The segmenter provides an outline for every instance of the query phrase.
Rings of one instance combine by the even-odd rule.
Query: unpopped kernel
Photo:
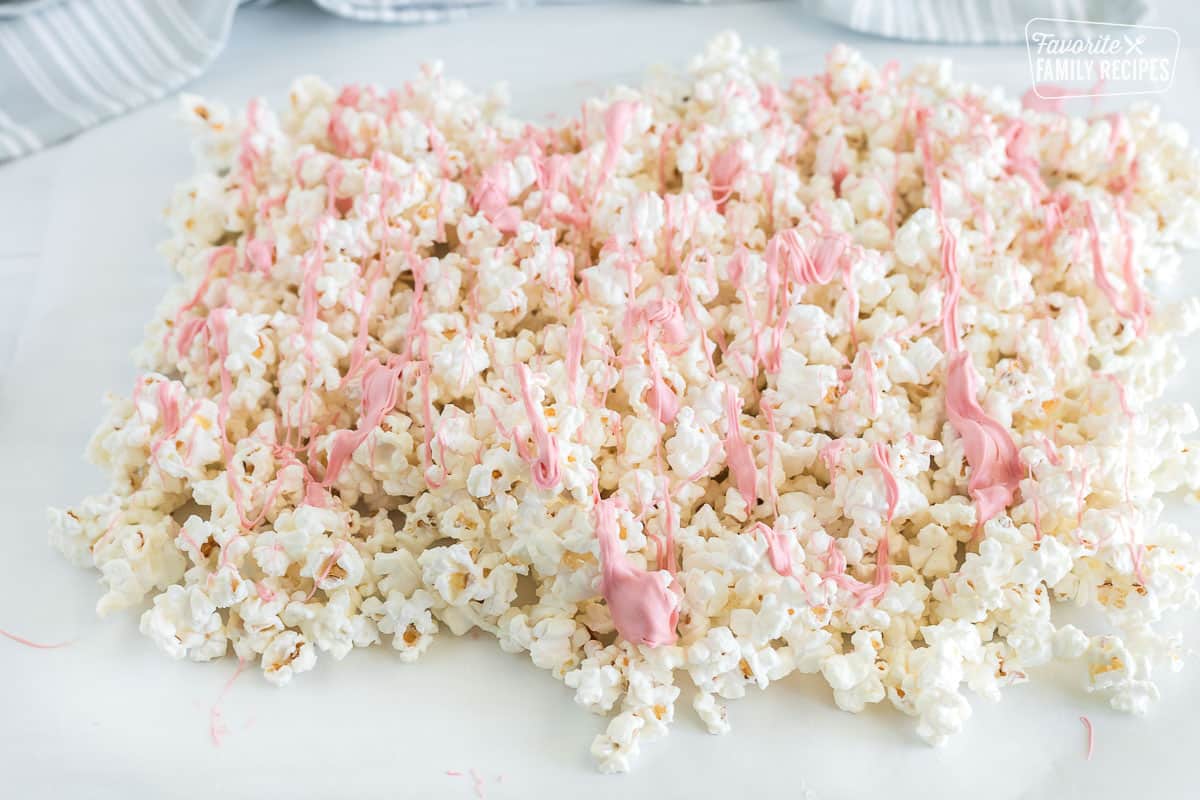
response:
[[[713,734],[730,729],[724,702],[798,671],[822,675],[846,711],[888,700],[933,744],[959,731],[971,712],[967,692],[990,700],[1053,660],[1073,661],[1082,682],[1117,708],[1142,713],[1158,695],[1151,669],[1180,666],[1181,642],[1161,627],[1168,611],[1196,607],[1200,556],[1190,535],[1161,519],[1163,494],[1200,491],[1196,414],[1188,405],[1156,402],[1183,362],[1176,340],[1200,324],[1200,304],[1153,295],[1200,233],[1200,163],[1183,130],[1147,106],[1090,120],[1026,108],[999,93],[953,81],[947,64],[876,68],[843,46],[831,51],[825,73],[781,82],[776,54],[718,36],[684,73],[657,73],[641,91],[618,87],[564,124],[533,126],[506,115],[504,91],[476,95],[432,66],[398,90],[297,81],[281,114],[254,100],[242,114],[187,96],[182,113],[196,132],[198,172],[172,195],[164,254],[182,278],[160,304],[136,357],[144,371],[126,397],[114,397],[88,455],[112,477],[109,491],[52,515],[51,540],[70,560],[101,572],[100,613],[142,607],[141,630],[172,657],[205,661],[233,653],[278,685],[354,648],[389,643],[404,663],[418,659],[439,632],[485,631],[567,684],[580,706],[611,719],[591,747],[601,771],[627,771],[644,743],[668,732],[683,679],[697,688],[691,705]],[[1055,618],[1062,603],[1099,609],[1110,624],[1091,633]]]

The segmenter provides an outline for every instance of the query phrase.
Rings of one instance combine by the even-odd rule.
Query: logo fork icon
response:
[[[1146,35],[1140,35],[1134,38],[1125,33],[1123,38],[1127,46],[1126,51],[1126,55],[1143,55],[1141,48],[1146,41]]]

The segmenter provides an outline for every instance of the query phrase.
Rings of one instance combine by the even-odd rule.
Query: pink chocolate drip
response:
[[[768,243],[765,258],[767,263],[769,282],[773,273],[777,282],[782,274],[792,277],[797,283],[804,285],[824,285],[832,279],[840,263],[847,246],[846,237],[842,235],[825,235],[819,238],[811,255],[795,229],[790,229],[775,234]]]
[[[275,252],[275,243],[271,239],[253,238],[246,245],[245,249],[246,259],[249,265],[256,269],[264,277],[269,276],[274,262]]]
[[[1060,466],[1062,462],[1062,458],[1058,451],[1056,444],[1043,434],[1039,433],[1037,435],[1040,443],[1048,458],[1051,464],[1055,466]]]
[[[385,366],[372,360],[368,365],[362,377],[362,412],[356,430],[340,430],[333,437],[329,452],[328,463],[322,485],[328,487],[335,483],[340,473],[353,454],[397,403],[401,366]]]
[[[430,368],[427,360],[418,364],[419,378],[421,383],[424,402],[422,411],[423,423],[426,433],[426,441],[422,450],[425,481],[432,489],[439,489],[445,482],[445,475],[444,466],[441,477],[435,477],[434,467],[436,466],[433,456],[433,445],[437,444],[442,455],[442,464],[445,465],[445,453],[444,442],[436,428],[432,397],[430,386]]]
[[[776,441],[778,435],[773,408],[763,398],[760,402],[760,407],[768,425],[768,431],[766,461],[766,475],[767,489],[771,503],[772,510],[777,516],[779,502],[778,493],[774,479],[774,468]]]
[[[156,393],[156,400],[159,407],[161,416],[160,420],[162,430],[151,447],[151,460],[157,464],[157,456],[159,451],[164,444],[178,433],[182,426],[192,415],[200,405],[199,401],[191,402],[182,413],[180,393],[185,396],[181,399],[186,399],[186,392],[181,388],[175,389],[179,385],[166,381],[159,383]]]
[[[178,356],[182,359],[186,355],[196,337],[205,327],[207,323],[206,318],[202,317],[195,317],[181,324],[178,328],[176,344],[176,351]]]
[[[772,568],[780,575],[786,577],[793,575],[791,556],[786,538],[782,533],[760,521],[752,525],[751,532],[762,534],[768,545],[767,555]]]
[[[666,194],[667,180],[667,154],[669,145],[675,140],[680,128],[679,123],[671,123],[665,129],[660,138],[658,157],[658,173],[660,194]]]
[[[818,455],[828,471],[831,475],[840,467],[840,462],[842,454],[847,446],[847,442],[839,438],[830,441],[821,448]]]
[[[220,705],[236,680],[242,674],[247,662],[239,657],[237,666],[233,674],[224,685],[216,700],[210,709],[209,716],[210,725],[209,726],[210,736],[214,746],[220,746],[222,738],[228,731],[223,721],[223,716]]]
[[[652,385],[650,390],[652,407],[658,420],[665,425],[671,424],[677,416],[680,406],[680,402],[672,389],[659,372],[657,365],[651,356]]]
[[[881,442],[875,442],[872,448],[874,459],[883,476],[887,506],[887,519],[889,523],[894,519],[896,507],[899,497],[899,486],[891,465],[890,450]]]
[[[621,549],[616,515],[617,501],[611,498],[598,500],[595,507],[596,517],[596,533],[600,548],[602,577],[601,590],[608,606],[618,633],[628,642],[652,647],[675,644],[680,598],[675,589],[675,585],[665,586],[656,573],[664,571],[647,571],[631,564]]]
[[[245,126],[240,136],[238,157],[239,181],[239,192],[241,204],[245,207],[250,208],[250,192],[255,183],[254,172],[261,155],[253,144],[252,140],[258,128],[260,108],[257,98],[252,98],[247,105]]]
[[[735,389],[726,385],[726,430],[724,443],[728,467],[734,478],[738,490],[747,506],[748,511],[753,511],[757,498],[756,486],[757,482],[757,469],[749,445],[745,442],[739,425],[740,399]]]
[[[325,174],[326,194],[326,215],[333,216],[337,213],[344,213],[344,208],[338,205],[346,198],[339,198],[338,194],[345,172],[341,162],[334,160],[328,168]]]
[[[0,636],[22,645],[35,649],[59,649],[72,643],[68,641],[54,643],[44,643],[33,641],[0,628]]]
[[[661,334],[661,339],[669,344],[678,345],[686,343],[688,339],[688,332],[678,303],[669,299],[652,300],[645,308],[646,320],[657,326]]]
[[[659,459],[659,468],[661,487],[658,499],[664,514],[664,536],[665,560],[662,553],[659,554],[659,568],[665,567],[673,576],[677,571],[675,547],[675,533],[677,522],[675,510],[670,493],[668,482],[663,467],[660,454]]]
[[[1109,374],[1100,375],[1094,374],[1097,377],[1102,377],[1113,385],[1118,397],[1118,401],[1124,415],[1131,421],[1135,416],[1135,413],[1129,404],[1126,388],[1115,375]]]
[[[846,564],[844,555],[836,545],[836,541],[831,539],[825,555],[826,567],[821,577],[832,582],[855,597],[859,606],[875,601],[886,593],[891,574],[889,559],[890,545],[885,531],[878,545],[876,558],[881,567],[877,567],[875,579],[870,585],[845,574]]]
[[[471,194],[471,201],[475,209],[481,213],[501,231],[507,233],[514,233],[522,218],[520,209],[509,204],[507,164],[497,163],[485,170],[482,176],[476,184]]]
[[[518,364],[517,368],[523,402],[530,422],[531,430],[539,454],[530,461],[533,480],[538,488],[545,490],[554,488],[560,481],[559,450],[556,438],[549,432],[541,409],[534,401],[530,384],[529,369],[523,364]]]
[[[1006,168],[1009,173],[1023,178],[1038,195],[1045,195],[1049,190],[1041,176],[1037,157],[1028,153],[1032,129],[1021,120],[1013,120],[1002,133],[1006,141],[1006,155],[1008,162]],[[927,169],[930,162],[926,161]]]
[[[604,115],[605,149],[599,183],[603,184],[612,175],[623,144],[629,133],[630,126],[636,106],[633,102],[621,100],[613,103],[606,111]]]
[[[857,317],[857,298],[850,276],[850,261],[845,257],[849,239],[843,234],[827,234],[820,237],[811,252],[794,228],[774,234],[768,243],[765,253],[768,312],[768,318],[773,324],[770,352],[766,356],[767,371],[777,372],[781,363],[783,332],[787,325],[787,282],[789,278],[801,286],[823,285],[831,281],[840,266],[843,271],[843,281],[849,296],[849,305]]]
[[[655,357],[656,349],[652,341],[652,327],[648,317],[644,332],[644,341],[650,374],[650,404],[657,419],[664,425],[669,425],[676,419],[680,406],[679,401],[672,388],[663,377]]]
[[[873,416],[878,417],[880,410],[880,401],[877,383],[876,368],[873,357],[868,350],[859,350],[865,361],[864,371],[869,395],[870,409]]]
[[[967,351],[961,351],[950,356],[947,368],[946,408],[951,423],[962,440],[966,458],[971,468],[968,490],[978,507],[978,521],[981,525],[1002,511],[1011,503],[1023,472],[1023,467],[1018,449],[1008,431],[983,411],[976,397],[976,376]]]
[[[713,158],[710,165],[709,175],[712,197],[719,211],[723,211],[724,206],[732,194],[734,184],[745,167],[738,151],[737,142],[733,142],[728,145]]]
[[[1138,282],[1132,259],[1133,253],[1133,242],[1126,220],[1119,203],[1117,208],[1118,218],[1125,243],[1122,271],[1128,297],[1128,304],[1122,301],[1116,288],[1109,279],[1105,271],[1099,230],[1095,218],[1092,203],[1088,202],[1085,207],[1086,213],[1086,223],[1089,234],[1093,266],[1093,277],[1097,286],[1104,294],[1118,314],[1132,323],[1135,331],[1139,336],[1144,333],[1150,312],[1149,305]]]
[[[1036,493],[1034,493],[1032,498],[1035,534],[1035,541],[1040,541],[1044,535],[1042,524],[1040,501]],[[1028,466],[1028,477],[1031,482],[1035,480],[1032,466]]]
[[[333,147],[334,152],[344,157],[353,157],[359,155],[354,136],[344,119],[346,109],[356,107],[362,92],[361,88],[355,85],[347,85],[336,99],[330,114],[330,118],[327,127],[327,134]]]
[[[961,279],[957,264],[957,248],[955,238],[943,224],[943,238],[941,250],[946,286],[943,302],[942,313],[943,336],[946,349],[950,353],[957,353],[961,346],[958,322],[958,306],[961,294]]]
[[[572,404],[577,402],[578,385],[578,375],[581,367],[585,333],[583,314],[577,314],[568,332],[567,343],[567,382],[568,398]]]
[[[178,331],[177,352],[181,357],[189,349],[192,341],[205,324],[205,320],[201,318],[190,320],[185,323],[181,322],[183,315],[199,305],[205,298],[215,272],[218,259],[225,255],[236,261],[236,249],[230,246],[213,248],[209,255],[204,276],[190,299],[178,308],[169,327],[163,338],[163,350],[167,351],[172,331]]]

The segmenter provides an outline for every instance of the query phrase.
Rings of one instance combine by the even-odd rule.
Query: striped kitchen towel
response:
[[[0,3],[0,160],[20,157],[172,92],[202,72],[222,49],[237,4],[234,0],[27,0],[16,3]]]
[[[1076,28],[1070,22],[1081,21],[1132,24],[1143,18],[1148,10],[1144,0],[803,0],[804,8],[811,13],[858,32],[882,37],[934,43],[969,44],[1000,43],[1024,43],[1026,22],[1035,17],[1059,19],[1064,34]]]
[[[313,0],[318,7],[337,15],[365,22],[403,23],[407,24],[433,22],[461,17],[472,7],[504,4],[496,0]]]
[[[0,0],[0,162],[26,155],[174,91],[202,72],[222,50],[239,0]],[[1147,9],[1144,0],[801,0],[807,11],[861,33],[919,41],[963,43],[1021,42],[1026,21],[1035,16],[1127,23],[1139,20]],[[538,0],[313,0],[318,6],[335,14],[362,21],[416,23],[451,19],[479,6],[532,4]],[[270,4],[273,0],[242,0],[241,4]]]

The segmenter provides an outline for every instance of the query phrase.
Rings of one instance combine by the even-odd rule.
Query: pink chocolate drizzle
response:
[[[767,553],[769,561],[773,569],[781,576],[788,577],[793,575],[792,560],[786,537],[784,534],[760,521],[752,526],[751,531],[762,535],[767,543],[768,548]]]
[[[747,511],[753,511],[757,498],[756,486],[757,482],[757,469],[750,447],[743,438],[739,423],[739,415],[741,402],[735,389],[727,384],[725,405],[726,411],[726,431],[724,443],[728,467],[735,480],[737,488],[747,506]]]
[[[968,491],[977,504],[980,525],[1004,510],[1012,502],[1014,493],[1024,472],[1018,448],[1007,430],[984,412],[977,400],[976,376],[967,351],[961,351],[950,356],[947,368],[946,408],[951,424],[960,436],[971,473],[968,483]]]
[[[209,715],[209,731],[211,740],[214,746],[220,746],[222,742],[222,737],[228,733],[228,729],[224,722],[222,711],[220,707],[223,700],[245,668],[248,663],[243,659],[239,658],[235,671],[223,686],[216,700],[210,708]]]
[[[362,379],[362,412],[355,430],[340,430],[335,433],[329,450],[328,463],[322,485],[328,487],[335,483],[340,472],[369,434],[380,425],[383,419],[398,402],[399,379],[402,368],[398,365],[388,366],[372,361],[368,365]]]
[[[567,382],[568,398],[571,403],[577,402],[578,386],[578,377],[581,366],[585,335],[584,325],[585,321],[582,315],[577,314],[568,332],[567,345]]]
[[[647,571],[630,563],[621,547],[616,513],[617,500],[610,498],[597,500],[595,507],[596,529],[601,558],[601,591],[607,603],[618,633],[628,642],[653,647],[675,643],[680,601],[673,578],[668,587],[656,575],[665,570]]]
[[[723,211],[725,205],[733,193],[733,185],[744,169],[744,165],[738,151],[737,142],[732,142],[717,154],[710,163],[709,176],[713,199],[719,210]]]
[[[932,205],[942,233],[942,260],[946,286],[942,315],[944,342],[947,355],[946,378],[946,409],[951,424],[962,440],[966,459],[971,469],[967,490],[978,507],[978,522],[980,526],[1010,505],[1024,471],[1019,451],[1008,430],[984,412],[977,399],[976,375],[970,360],[970,353],[962,348],[957,317],[957,309],[961,288],[956,255],[956,243],[946,223],[942,202],[941,181],[933,157],[926,108],[917,112],[919,143]],[[1020,165],[1019,171],[1033,183],[1042,184],[1036,163],[1023,155],[1026,132],[1018,127],[1009,136],[1009,158]]]
[[[1105,269],[1100,236],[1092,203],[1085,204],[1086,223],[1089,235],[1093,266],[1093,277],[1097,286],[1120,316],[1130,321],[1139,337],[1144,333],[1150,313],[1149,305],[1138,282],[1133,261],[1133,240],[1121,206],[1121,199],[1117,199],[1117,214],[1125,245],[1122,260],[1122,276],[1126,286],[1127,302],[1122,300],[1117,289],[1109,279]]]
[[[35,649],[58,649],[69,645],[72,641],[66,641],[54,643],[42,643],[31,640],[10,632],[6,630],[0,629],[0,636],[27,647]]]
[[[559,450],[557,440],[548,430],[542,410],[533,398],[528,367],[518,363],[517,368],[522,398],[531,428],[531,432],[537,448],[537,456],[526,453],[520,454],[530,464],[534,483],[538,488],[545,490],[554,488],[561,480],[559,460]],[[518,450],[524,450],[524,443],[519,438],[517,442]]]

